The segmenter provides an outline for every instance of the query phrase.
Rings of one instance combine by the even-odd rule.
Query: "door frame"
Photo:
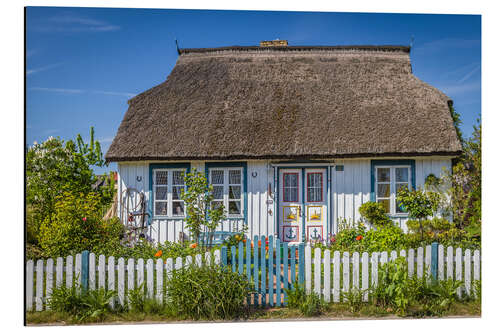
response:
[[[275,213],[275,224],[276,236],[280,237],[280,214],[281,210],[280,203],[280,171],[287,169],[300,169],[300,176],[302,187],[301,191],[302,205],[305,205],[305,195],[306,187],[304,182],[305,180],[305,169],[324,169],[326,174],[326,204],[327,208],[326,217],[326,226],[325,239],[331,231],[331,223],[330,219],[332,206],[331,203],[331,182],[332,164],[325,165],[324,163],[316,165],[312,163],[302,164],[298,164],[282,165],[275,165],[276,169],[276,172],[274,176],[275,188]],[[300,243],[304,243],[306,240],[306,215],[303,211],[301,218],[301,226],[302,226]]]

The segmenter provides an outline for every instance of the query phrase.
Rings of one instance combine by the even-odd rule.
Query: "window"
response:
[[[184,206],[184,202],[181,198],[182,191],[186,189],[184,178],[186,170],[184,169],[159,169],[153,169],[152,179],[153,181],[152,187],[153,193],[153,211],[155,216],[176,217],[185,217]]]
[[[399,207],[396,199],[397,193],[402,187],[411,188],[410,166],[375,166],[375,189],[376,201],[381,203],[388,214],[405,214],[404,210]]]
[[[299,179],[299,173],[283,173],[283,201],[286,202],[298,202],[299,200],[299,183],[298,177]]]
[[[322,202],[323,200],[323,174],[321,173],[307,173],[307,201],[310,202]]]
[[[218,206],[223,205],[228,214],[229,217],[241,217],[243,214],[243,168],[239,167],[234,168],[209,168],[209,182],[213,187],[213,196],[212,207],[214,208]]]

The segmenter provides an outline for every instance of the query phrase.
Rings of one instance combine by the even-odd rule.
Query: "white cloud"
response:
[[[95,94],[107,95],[118,96],[124,96],[128,98],[130,98],[136,95],[137,94],[126,92],[109,91],[91,90],[75,89],[59,88],[37,87],[32,87],[27,89],[31,90],[57,93],[76,94],[88,93]]]
[[[465,84],[461,84],[441,85],[443,86],[437,85],[438,88],[448,95],[456,95],[469,92],[476,91],[481,89],[481,85],[480,81],[476,81],[469,83]]]
[[[480,65],[476,65],[473,69],[466,73],[458,82],[459,83],[461,83],[467,80],[480,69]]]
[[[27,69],[26,71],[26,75],[30,75],[35,73],[43,71],[56,67],[60,66],[63,63],[55,63],[57,64],[53,64],[37,68],[31,69]]]
[[[121,27],[107,22],[85,17],[78,16],[71,14],[62,15],[51,17],[34,26],[35,30],[43,32],[102,32],[119,30]]]
[[[451,38],[442,39],[433,41],[425,43],[421,45],[418,45],[413,48],[413,52],[432,53],[438,52],[449,49],[468,48],[478,48],[481,44],[481,40],[474,40]]]
[[[37,87],[32,87],[28,89],[31,90],[39,91],[52,92],[60,93],[73,94],[79,94],[84,92],[84,90],[76,89],[55,88]]]
[[[135,96],[137,94],[125,92],[106,91],[100,91],[92,90],[91,93],[97,94],[112,95],[129,97],[130,98]]]

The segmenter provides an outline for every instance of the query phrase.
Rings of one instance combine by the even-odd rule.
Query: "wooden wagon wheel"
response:
[[[128,246],[134,246],[141,238],[146,239],[147,223],[147,218],[149,218],[149,214],[147,211],[147,203],[144,193],[134,188],[127,188],[122,194],[121,215],[125,225],[126,231],[126,241]]]

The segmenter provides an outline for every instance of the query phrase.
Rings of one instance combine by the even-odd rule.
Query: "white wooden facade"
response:
[[[306,163],[293,162],[287,163],[268,160],[247,160],[246,165],[246,219],[234,219],[225,221],[218,230],[229,231],[241,230],[246,221],[248,229],[247,233],[249,237],[266,235],[274,235],[281,238],[281,233],[276,215],[279,204],[276,200],[276,192],[280,193],[278,187],[278,167],[301,167],[314,169],[316,165],[325,168],[327,175],[325,182],[326,203],[327,207],[325,238],[328,233],[336,233],[338,229],[338,221],[342,219],[349,221],[357,221],[361,219],[358,209],[362,203],[373,200],[372,187],[372,161],[387,161],[387,159],[359,158],[350,159],[336,159],[330,162]],[[145,193],[147,202],[151,201],[150,170],[150,163],[189,163],[191,171],[195,169],[201,172],[205,172],[205,161],[200,161],[139,161],[135,162],[118,162],[118,192],[121,197],[127,188],[134,188]],[[414,160],[414,179],[410,182],[418,187],[423,187],[426,178],[430,173],[441,178],[444,169],[451,169],[451,157],[418,157],[390,158],[391,161],[402,160]],[[180,232],[189,235],[182,218],[159,218],[153,217],[149,232],[149,236],[157,242],[172,241],[178,241]],[[391,216],[397,224],[406,230],[405,215]],[[127,218],[122,215],[122,207],[118,206],[118,214],[123,221]]]

